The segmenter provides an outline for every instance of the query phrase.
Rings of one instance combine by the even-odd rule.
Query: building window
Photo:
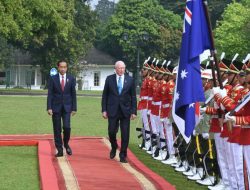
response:
[[[1,78],[5,78],[6,74],[5,72],[0,72],[0,76]]]
[[[100,86],[100,72],[94,72],[94,86]]]

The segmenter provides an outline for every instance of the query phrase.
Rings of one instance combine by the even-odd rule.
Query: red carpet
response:
[[[56,190],[59,189],[59,186],[57,182],[57,178],[56,171],[55,171],[51,157],[51,150],[50,143],[47,141],[39,141],[38,149],[39,167],[41,183],[41,189],[45,189],[44,190],[48,189],[52,189]]]
[[[71,139],[70,144],[73,151],[73,156],[67,156],[67,158],[79,185],[80,189],[89,190],[101,190],[112,189],[127,190],[134,189],[136,190],[143,189],[137,178],[125,169],[119,161],[109,159],[109,148],[104,143],[102,138],[94,137],[75,137]],[[54,154],[53,135],[0,135],[0,146],[38,146],[38,153],[40,172],[40,181],[42,189],[48,190],[65,189],[65,182],[61,171]],[[153,172],[144,165],[135,157],[131,151],[128,151],[128,158],[130,165],[140,172],[152,182],[155,185],[156,189],[169,190],[174,190],[175,188],[161,177]]]
[[[99,190],[114,189],[124,190],[133,189],[141,189],[141,187],[134,177],[121,166],[121,163],[115,160],[109,160],[109,150],[103,142],[102,139],[85,139],[83,140],[76,140],[72,141],[71,146],[74,151],[74,156],[67,157],[70,163],[78,180],[79,185],[81,189],[88,190],[96,190],[101,189]]]

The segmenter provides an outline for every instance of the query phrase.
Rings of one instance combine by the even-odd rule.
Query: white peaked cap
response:
[[[178,70],[178,66],[177,66],[175,67],[174,68],[172,73],[174,74],[177,74]]]
[[[201,71],[201,78],[210,79],[214,78],[212,76],[212,70],[210,69],[205,69]]]

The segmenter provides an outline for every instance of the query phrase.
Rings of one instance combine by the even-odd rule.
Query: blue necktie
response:
[[[121,75],[118,80],[118,86],[117,84],[118,88],[118,90],[119,96],[121,94],[122,90],[122,80]]]

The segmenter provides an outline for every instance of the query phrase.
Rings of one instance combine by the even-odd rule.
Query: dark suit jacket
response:
[[[120,96],[118,92],[116,77],[116,74],[114,74],[109,76],[106,79],[104,88],[102,96],[102,112],[106,111],[108,115],[108,117],[115,117],[118,112],[119,106],[125,118],[126,117],[130,117],[132,113],[133,114],[137,114],[137,108],[136,95],[134,82],[133,78],[126,74],[125,73],[124,80],[123,88]]]
[[[47,106],[47,110],[51,108],[53,112],[57,113],[61,111],[63,107],[66,112],[77,111],[76,91],[75,89],[76,83],[76,81],[74,77],[68,74],[66,74],[66,77],[64,91],[62,91],[60,81],[59,74],[58,74],[51,77],[50,78],[48,82],[48,87]]]

